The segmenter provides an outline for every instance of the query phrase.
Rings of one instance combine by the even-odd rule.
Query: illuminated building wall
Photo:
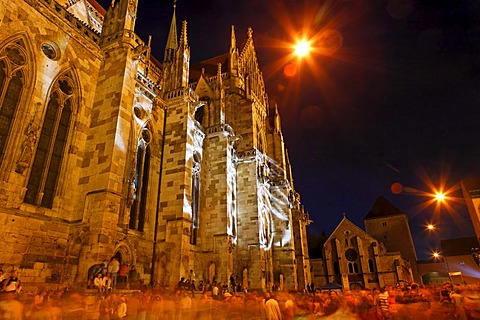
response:
[[[421,281],[416,262],[417,260],[416,252],[411,234],[407,215],[399,210],[384,197],[380,196],[376,200],[369,212],[364,219],[365,227],[365,231],[386,245],[385,246],[388,251],[399,251],[405,259],[409,261],[415,281],[419,282]],[[402,239],[402,241],[398,241],[398,239]]]
[[[384,244],[361,229],[345,217],[342,220],[326,241],[324,245],[323,263],[326,269],[325,272],[328,283],[336,283],[341,285],[347,289],[361,289],[368,288],[372,289],[389,285],[393,286],[399,283],[405,282],[409,283],[413,281],[412,272],[408,260],[404,259],[399,252],[387,251]],[[311,261],[316,266],[322,264],[317,261]],[[318,287],[323,284],[317,282],[314,286]],[[317,268],[317,272],[321,273],[321,269]],[[316,274],[315,279],[320,279]]]
[[[118,0],[105,11],[95,1],[79,2],[46,0],[0,1],[3,17],[0,26],[0,219],[5,224],[0,237],[0,265],[8,271],[18,267],[24,286],[39,286],[48,283],[86,283],[89,268],[115,255],[123,263],[136,266],[142,280],[172,287],[193,268],[199,280],[225,282],[233,274],[239,283],[251,289],[271,289],[273,285],[286,289],[303,288],[310,280],[305,228],[309,221],[296,193],[283,139],[277,105],[267,99],[261,71],[256,58],[252,29],[247,30],[245,46],[237,48],[233,27],[229,52],[191,67],[186,22],[182,24],[179,38],[174,13],[163,61],[155,59],[149,41],[141,40],[134,32],[137,1]]]

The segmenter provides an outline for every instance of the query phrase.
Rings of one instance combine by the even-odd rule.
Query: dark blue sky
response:
[[[461,202],[435,212],[434,207],[422,208],[428,198],[406,194],[393,195],[389,188],[395,182],[423,191],[429,191],[428,178],[437,187],[442,179],[448,188],[453,187],[464,177],[480,175],[480,51],[480,3],[475,1],[379,0],[308,1],[292,0],[213,0],[209,1],[177,0],[177,21],[188,20],[188,38],[193,63],[228,51],[231,25],[235,25],[239,45],[244,41],[248,25],[253,28],[256,48],[269,96],[277,101],[281,112],[285,139],[293,168],[295,186],[302,196],[302,201],[315,223],[308,228],[310,232],[332,232],[345,211],[348,218],[363,228],[363,219],[379,195],[383,195],[397,207],[408,214],[419,258],[426,258],[432,249],[439,249],[439,239],[474,235],[460,191],[453,194]],[[161,60],[171,18],[173,1],[140,0],[136,31],[145,39],[152,33],[153,55]],[[294,33],[300,34],[304,27],[315,40],[311,45],[339,49],[310,55],[310,59],[297,64],[294,76],[286,76],[283,71],[286,65],[296,61],[284,59],[290,51],[277,45],[292,41]],[[424,232],[423,223],[434,220],[439,228],[434,235]]]

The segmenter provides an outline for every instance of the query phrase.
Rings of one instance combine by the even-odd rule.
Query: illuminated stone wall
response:
[[[383,243],[364,231],[344,217],[325,243],[323,263],[326,268],[325,273],[329,283],[336,283],[341,285],[345,288],[353,289],[368,288],[372,289],[388,285],[394,285],[398,282],[404,281],[409,283],[413,281],[412,273],[409,261],[402,258],[399,252],[387,251]],[[312,261],[313,265],[316,266],[314,280],[318,281],[322,281],[323,277],[322,271],[318,266],[323,264],[318,261]],[[322,282],[316,282],[315,287],[321,286]]]
[[[274,285],[284,289],[295,289],[310,280],[305,231],[308,220],[296,194],[281,131],[280,117],[277,106],[268,102],[253,43],[252,29],[247,30],[247,40],[244,48],[237,48],[233,30],[228,59],[202,71],[190,72],[190,55],[184,22],[178,47],[168,49],[170,59],[160,63],[151,57],[151,47],[134,33],[136,2],[121,0],[102,14],[89,5],[87,14],[80,6],[66,8],[69,4],[48,0],[0,1],[0,62],[4,71],[21,70],[24,79],[18,102],[13,101],[11,89],[1,99],[15,103],[15,112],[0,161],[0,221],[4,227],[0,237],[0,266],[8,271],[16,267],[26,288],[52,283],[52,287],[65,282],[85,285],[89,268],[116,255],[124,264],[135,265],[145,283],[152,281],[171,288],[193,268],[198,280],[227,282],[231,274],[246,288],[270,290]],[[35,156],[38,151],[41,128],[52,119],[46,117],[50,96],[55,88],[72,95],[71,118],[66,124],[65,150],[55,149],[52,158],[59,159],[51,206],[41,203],[44,192],[36,195],[35,201],[25,201]],[[93,15],[97,18],[91,25],[78,19]],[[50,174],[45,167],[45,174],[36,174],[42,179]],[[67,86],[61,81],[62,77],[70,79]],[[56,141],[53,134],[46,147]]]
[[[364,219],[366,231],[384,244],[388,251],[395,251],[400,252],[403,257],[410,262],[410,263],[415,281],[421,282],[416,262],[417,258],[415,249],[408,222],[408,217],[404,214],[398,214],[396,215],[390,215],[383,217],[367,219]],[[402,239],[402,241],[398,241],[398,239]]]

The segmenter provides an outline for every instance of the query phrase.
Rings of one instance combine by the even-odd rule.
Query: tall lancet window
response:
[[[196,245],[198,236],[199,224],[199,201],[200,179],[200,159],[198,155],[194,154],[193,160],[192,177],[192,222],[190,236],[190,244]]]
[[[74,106],[77,100],[77,86],[71,72],[66,72],[55,81],[52,87],[48,101],[44,120],[32,168],[27,187],[27,191],[25,197],[25,202],[32,204],[39,205],[43,207],[52,208],[59,175],[67,143],[69,127],[71,123],[71,118]]]
[[[147,127],[142,130],[142,135],[138,142],[136,160],[136,168],[134,184],[135,187],[133,197],[133,202],[131,207],[129,225],[130,229],[138,230],[143,232],[144,230],[146,216],[146,212],[148,189],[150,162],[151,153],[149,144],[151,139],[151,134]]]
[[[22,40],[17,40],[8,44],[0,50],[0,164],[6,151],[5,149],[8,137],[14,121],[16,111],[24,88],[26,67],[28,61],[26,57],[25,46]]]

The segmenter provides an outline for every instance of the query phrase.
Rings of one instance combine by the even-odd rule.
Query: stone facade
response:
[[[383,243],[388,251],[393,251],[400,252],[403,258],[409,261],[413,274],[414,280],[421,284],[421,278],[418,271],[417,262],[417,256],[408,221],[407,215],[399,210],[384,197],[380,196],[376,200],[371,209],[364,219],[365,228],[366,232]]]
[[[403,258],[399,252],[387,251],[385,245],[344,217],[337,227],[326,241],[324,245],[323,259],[311,259],[314,285],[317,288],[328,283],[337,283],[348,289],[378,288],[387,285],[394,285],[398,283],[405,282],[409,283],[413,281],[412,272],[409,261]]]
[[[86,281],[88,268],[116,255],[124,263],[136,266],[145,282],[172,287],[191,269],[196,270],[197,280],[226,282],[232,274],[247,288],[268,289],[275,285],[288,289],[302,288],[311,281],[306,235],[309,219],[294,188],[288,156],[283,140],[280,118],[276,104],[268,100],[256,56],[252,30],[248,29],[246,43],[238,49],[233,26],[229,52],[192,66],[185,21],[178,39],[175,12],[162,63],[154,58],[149,45],[134,33],[137,1],[117,0],[105,11],[94,1],[27,0],[13,1],[0,0],[0,133],[0,218],[3,228],[0,238],[0,264],[5,269],[18,268],[24,284],[33,286],[47,283],[81,283]]]

